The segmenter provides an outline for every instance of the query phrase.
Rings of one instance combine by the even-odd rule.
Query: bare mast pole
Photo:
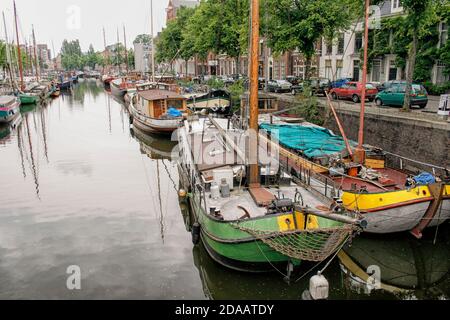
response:
[[[151,12],[151,47],[152,53],[151,51],[152,75],[152,81],[154,84],[155,80],[155,57],[154,52],[155,54],[154,41],[154,30],[153,11],[153,0],[150,0]]]
[[[17,12],[16,5],[15,1],[13,1],[14,7],[15,25],[17,41],[17,47],[18,57],[19,71],[21,80],[21,84],[20,87],[21,91],[24,91],[25,88],[24,83],[23,72],[23,68],[21,56],[21,52],[19,39],[19,35],[17,19]]]
[[[367,77],[368,51],[369,25],[368,26],[370,11],[369,13],[370,0],[365,0],[365,25],[364,48],[364,58],[363,67],[362,84],[361,103],[360,120],[360,124],[358,138],[358,146],[355,151],[355,155],[354,160],[355,162],[363,164],[365,160],[365,151],[363,147],[364,141],[364,132],[365,110],[366,91]]]
[[[106,40],[106,36],[105,29],[103,26],[103,32],[104,48],[104,60],[105,58],[104,64],[105,62],[104,66],[103,73],[105,73],[105,67],[107,70],[106,66],[107,68],[107,53],[106,48],[107,50]]]
[[[36,72],[36,78],[39,83],[40,74],[39,59],[38,60],[37,49],[36,39],[35,36],[34,25],[32,25],[32,33],[33,39],[34,53]]]
[[[258,154],[258,117],[259,113],[258,104],[258,69],[259,65],[258,61],[259,49],[259,0],[251,0],[251,43],[250,88],[250,96],[249,103],[250,117],[249,124],[250,134],[255,136],[251,140],[249,148],[250,156],[249,158],[250,162],[250,169],[249,184],[250,188],[259,186],[259,177]]]
[[[124,42],[125,50],[126,67],[127,74],[129,71],[128,54],[127,43],[126,32],[125,25],[123,25]]]
[[[9,72],[11,88],[14,90],[15,90],[15,82],[13,69],[11,55],[7,30],[6,21],[4,11],[2,12],[4,28],[6,45],[6,53]]]
[[[122,70],[121,71],[120,57],[121,59],[120,50],[120,42],[119,31],[119,27],[117,27],[117,49],[116,51],[118,64],[119,72],[119,76]]]

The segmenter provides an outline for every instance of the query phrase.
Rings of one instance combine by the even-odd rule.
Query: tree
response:
[[[406,81],[405,96],[403,108],[404,111],[410,111],[412,85],[416,63],[418,43],[420,38],[430,31],[428,27],[436,23],[436,18],[434,1],[430,0],[401,0],[401,3],[407,15],[405,19],[408,32],[408,34],[412,39],[409,45],[408,62],[407,66]]]
[[[178,56],[186,61],[186,75],[187,73],[187,63],[194,55],[195,50],[194,49],[187,39],[192,39],[186,30],[188,22],[196,10],[193,8],[181,7],[177,14],[177,17],[167,23],[167,27],[162,31],[156,45],[156,58],[157,62],[166,62],[170,63]]]
[[[151,36],[147,34],[141,34],[136,37],[133,43],[135,44],[140,43],[146,44],[150,44],[151,40]]]
[[[247,51],[248,43],[248,29],[249,5],[247,0],[210,0],[201,2],[195,11],[194,15],[189,19],[184,38],[187,43],[184,47],[189,47],[191,51],[198,55],[205,60],[209,52],[220,54],[225,54],[235,59],[237,68],[237,73],[240,73],[239,61],[241,56]]]
[[[297,49],[305,56],[307,68],[306,74],[306,78],[309,78],[309,68],[311,60],[315,52],[315,46],[319,40],[323,37],[327,39],[333,39],[336,33],[347,29],[355,22],[357,17],[362,15],[362,3],[354,0],[337,0],[331,1],[327,0],[305,1],[283,0],[265,0],[265,6],[269,12],[269,16],[267,28],[269,46],[272,48],[275,53],[281,53]]]

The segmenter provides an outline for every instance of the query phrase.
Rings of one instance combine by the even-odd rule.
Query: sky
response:
[[[72,40],[79,39],[83,51],[87,51],[91,43],[97,51],[103,50],[103,26],[105,30],[107,44],[117,43],[117,28],[119,28],[120,41],[123,42],[123,24],[126,28],[127,46],[132,48],[132,43],[138,34],[146,33],[150,34],[151,23],[150,16],[150,0],[129,0],[125,1],[111,0],[16,0],[17,9],[19,18],[19,28],[20,42],[24,43],[24,34],[30,42],[32,25],[34,25],[37,43],[48,44],[50,50],[54,42],[55,52],[59,52],[63,39]],[[165,26],[166,18],[166,8],[169,0],[153,0],[154,24],[155,35]],[[13,10],[13,0],[0,0],[0,10],[5,11],[9,40],[11,41],[14,29]],[[3,21],[0,23],[0,39],[4,39],[4,32]]]

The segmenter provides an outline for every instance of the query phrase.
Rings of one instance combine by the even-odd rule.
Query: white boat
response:
[[[20,99],[15,96],[0,96],[0,123],[6,123],[11,121],[17,117],[20,113]]]
[[[170,134],[180,127],[187,111],[186,99],[180,94],[175,86],[154,83],[150,84],[139,85],[136,87],[137,91],[131,98],[129,110],[131,115],[132,124],[139,129],[147,133],[151,133]]]

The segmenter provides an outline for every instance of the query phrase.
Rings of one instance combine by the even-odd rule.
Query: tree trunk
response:
[[[186,59],[185,62],[185,69],[186,67],[185,72],[185,76],[187,79],[188,75],[188,67],[189,59]]]
[[[310,80],[311,74],[310,76],[311,66],[311,58],[310,56],[306,56],[305,69],[305,80],[308,81]]]
[[[417,32],[415,31],[413,35],[413,40],[410,47],[409,51],[408,64],[406,78],[406,83],[404,103],[403,107],[403,111],[410,111],[411,97],[412,85],[415,67],[418,41]]]

